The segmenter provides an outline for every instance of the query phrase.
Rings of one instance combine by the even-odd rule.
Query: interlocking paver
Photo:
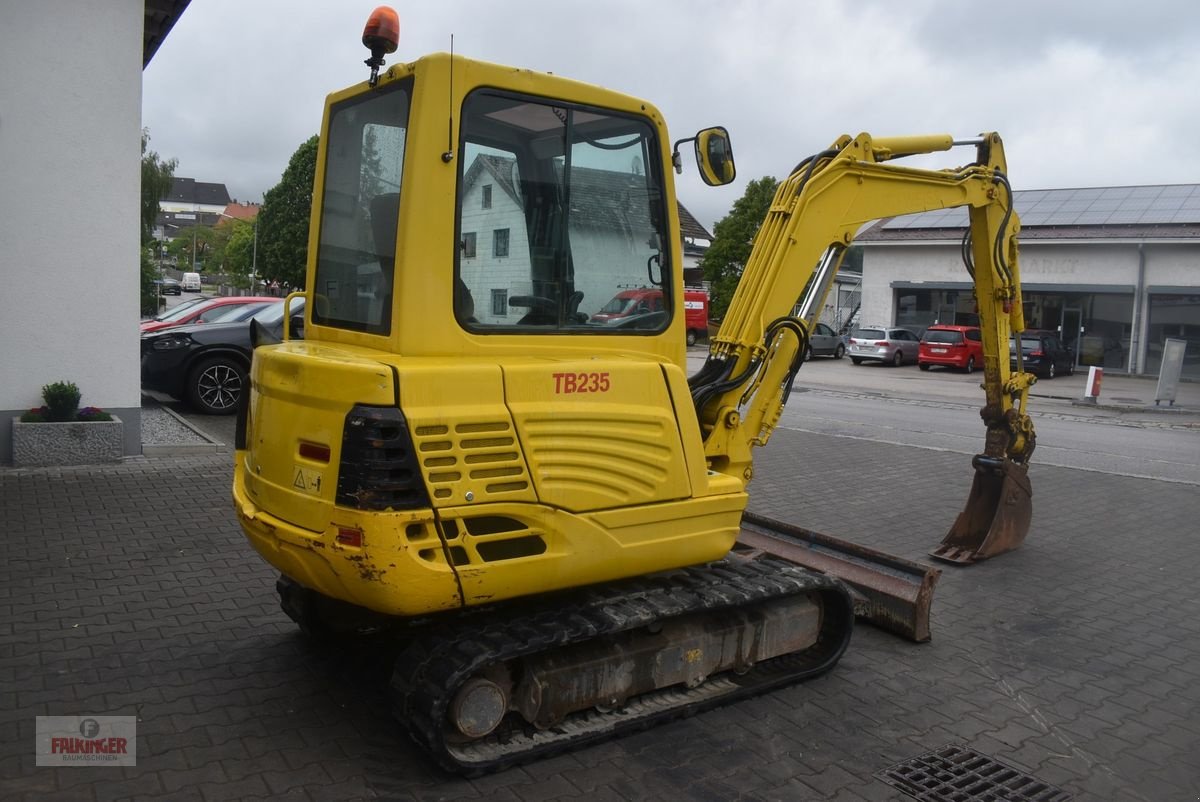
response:
[[[1084,799],[1172,799],[1200,795],[1200,626],[1194,587],[1200,544],[1191,534],[1200,515],[1200,495],[1193,486],[1034,465],[1035,524],[1023,549],[968,569],[947,567],[934,598],[932,643],[918,647],[861,627],[841,665],[828,677],[528,767],[471,781],[450,778],[423,760],[388,714],[386,660],[365,650],[331,651],[306,642],[276,607],[272,572],[248,549],[228,507],[229,456],[137,461],[92,469],[0,470],[0,531],[21,546],[0,569],[0,690],[0,797],[109,799],[160,795],[178,798],[439,799],[898,799],[873,772],[952,741],[1026,768]],[[968,460],[955,454],[781,430],[757,459],[752,509],[917,560],[940,539],[966,495]],[[139,714],[139,765],[125,769],[37,769],[31,760],[34,715],[113,712]],[[890,469],[903,465],[914,484],[901,496],[851,494],[853,486],[885,487]]]

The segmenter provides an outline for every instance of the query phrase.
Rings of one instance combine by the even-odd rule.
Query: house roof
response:
[[[229,206],[230,202],[229,194],[224,184],[218,183],[198,182],[191,178],[174,177],[172,183],[171,191],[161,199],[165,201]]]
[[[249,221],[254,220],[261,209],[261,205],[254,203],[239,203],[235,202],[229,204],[225,207],[224,214],[226,217]]]
[[[143,69],[148,65],[174,25],[182,15],[191,0],[144,0]]]
[[[573,178],[571,203],[572,211],[584,214],[589,219],[608,227],[630,226],[627,212],[632,206],[631,197],[645,194],[645,182],[641,176],[576,166],[572,168]],[[512,181],[512,169],[515,159],[489,154],[480,154],[464,175],[464,185],[471,186],[486,172],[516,203],[520,204],[519,194]],[[682,236],[686,239],[712,239],[712,235],[700,224],[682,204],[677,202]]]
[[[678,205],[681,233],[685,239],[703,239],[711,242],[714,235],[707,231],[680,202]]]
[[[1200,184],[1181,184],[1014,191],[1014,205],[1021,219],[1021,239],[1026,240],[1084,239],[1200,239]],[[968,215],[965,208],[958,207],[884,219],[864,231],[856,240],[864,242],[945,240],[959,237],[966,228]]]

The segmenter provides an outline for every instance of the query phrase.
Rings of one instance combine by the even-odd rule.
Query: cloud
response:
[[[1196,127],[1195,76],[1200,75],[1200,18],[1188,3],[1144,0],[1136,6],[1102,0],[1084,6],[1015,0],[1000,6],[929,0],[908,3],[754,0],[740,3],[612,0],[603,4],[540,0],[504,4],[475,0],[414,0],[401,7],[401,49],[389,62],[449,48],[452,33],[458,54],[564,75],[645,98],[662,111],[676,139],[712,124],[726,125],[733,139],[740,178],[733,187],[704,187],[690,165],[676,181],[680,199],[710,229],[741,194],[747,181],[766,175],[781,177],[803,157],[825,147],[842,133],[905,134],[945,131],[962,137],[993,129],[1005,136],[1013,185],[1024,189],[1200,181],[1200,156],[1174,142]],[[257,1],[207,0],[189,7],[144,74],[144,120],[159,154],[180,159],[179,175],[225,183],[236,198],[255,199],[276,183],[296,147],[318,130],[325,94],[366,78],[361,29],[375,2]],[[967,150],[920,160],[940,167],[967,161],[972,154]]]

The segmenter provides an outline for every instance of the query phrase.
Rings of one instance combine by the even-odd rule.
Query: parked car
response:
[[[181,295],[181,285],[179,281],[169,277],[165,277],[153,280],[158,290],[160,295]]]
[[[944,366],[963,370],[969,374],[983,364],[982,336],[979,327],[942,324],[935,324],[928,327],[921,337],[918,355],[918,365],[921,370],[927,371],[933,366]]]
[[[251,359],[250,319],[255,320],[270,336],[282,337],[284,300],[271,299],[271,303],[261,308],[249,318],[235,322],[183,326],[143,335],[141,339],[141,376],[143,389],[160,392],[184,401],[194,409],[205,414],[222,415],[235,413],[242,390],[246,385]],[[303,313],[304,302],[292,303],[290,311],[294,317]],[[303,335],[293,327],[291,335],[298,338]]]
[[[907,363],[917,363],[919,351],[919,337],[908,329],[900,327],[864,327],[852,330],[848,352],[854,365],[858,365],[866,361],[874,361],[897,366]]]
[[[142,335],[148,333],[177,326],[211,322],[232,308],[255,304],[261,306],[279,299],[263,296],[255,296],[237,297],[226,297],[197,299],[182,303],[151,320],[142,322],[140,327]]]
[[[196,272],[184,272],[181,284],[183,291],[194,292],[202,292],[202,284],[200,275]]]
[[[841,359],[845,353],[845,344],[840,336],[836,334],[831,327],[823,323],[818,323],[809,337],[809,345],[805,355],[806,361],[814,356],[830,356],[836,359]]]
[[[1023,366],[1025,371],[1047,379],[1052,379],[1059,375],[1071,375],[1074,371],[1075,354],[1072,350],[1064,346],[1056,333],[1048,331],[1027,330],[1021,333],[1020,338]],[[1016,337],[1010,337],[1010,369],[1017,370]]]

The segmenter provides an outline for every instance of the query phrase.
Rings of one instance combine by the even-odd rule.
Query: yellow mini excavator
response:
[[[567,78],[438,54],[381,69],[397,41],[395,13],[381,8],[366,27],[370,80],[328,97],[320,135],[305,289],[287,302],[304,308],[278,343],[257,346],[239,414],[233,500],[249,542],[279,573],[283,609],[314,636],[350,633],[406,622],[392,683],[396,715],[414,739],[447,769],[470,774],[494,770],[820,674],[837,663],[855,620],[851,596],[839,580],[778,560],[729,556],[742,528],[754,446],[765,444],[780,416],[818,313],[847,247],[864,223],[887,216],[958,206],[970,210],[964,256],[974,281],[983,333],[986,437],[968,502],[937,556],[966,563],[1019,545],[1029,525],[1030,493],[1025,469],[1035,441],[1025,404],[1031,378],[1009,370],[1008,332],[1023,329],[1014,213],[1000,137],[987,133],[971,141],[975,161],[947,171],[898,166],[894,158],[951,149],[951,136],[844,137],[798,165],[780,185],[704,368],[688,378],[679,219],[672,174],[687,143],[707,183],[728,184],[736,174],[728,133],[715,127],[672,145],[661,113],[648,102]],[[596,318],[604,304],[630,286],[661,290],[662,308]]]

